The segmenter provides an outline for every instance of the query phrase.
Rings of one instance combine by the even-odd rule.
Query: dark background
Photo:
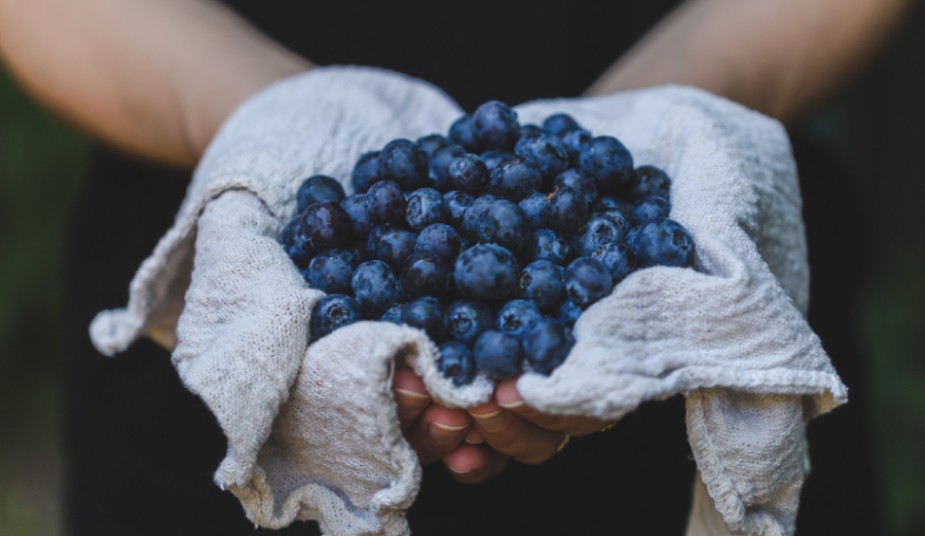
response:
[[[791,131],[798,147],[809,146],[831,158],[813,159],[805,166],[832,166],[844,179],[829,205],[806,206],[817,228],[825,226],[827,240],[837,240],[838,259],[813,264],[814,299],[838,299],[839,287],[855,299],[844,302],[851,318],[847,349],[832,341],[823,340],[838,369],[841,356],[853,352],[862,357],[842,370],[852,395],[851,407],[868,429],[821,453],[812,451],[817,472],[807,486],[822,486],[825,475],[849,475],[860,470],[848,462],[857,449],[871,449],[875,488],[855,491],[874,500],[884,523],[879,533],[901,536],[925,533],[925,359],[925,169],[925,36],[925,8],[918,4],[888,47],[838,95]],[[63,354],[62,254],[72,206],[86,179],[88,140],[35,106],[0,69],[0,535],[53,535],[59,533],[61,474],[59,431]],[[810,424],[810,438],[824,434],[844,415],[846,408]],[[861,211],[846,222],[845,203],[857,203]],[[811,253],[836,244],[815,242],[813,231],[809,236]],[[811,177],[814,170],[800,169],[803,177]],[[827,318],[813,318],[820,328]]]

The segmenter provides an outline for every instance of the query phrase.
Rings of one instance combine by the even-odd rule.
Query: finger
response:
[[[500,407],[493,401],[469,409],[476,429],[488,445],[522,463],[533,464],[541,463],[554,455],[565,437],[562,433],[541,428],[520,417],[516,414]]]
[[[471,425],[471,418],[464,410],[448,408],[437,404],[432,404],[425,409],[417,420],[406,433],[407,439],[417,453],[422,464],[427,464],[437,460],[448,454],[461,444]]]
[[[507,464],[509,457],[494,450],[484,445],[476,445],[462,444],[442,459],[452,477],[461,483],[472,484],[482,482],[500,473]]]
[[[516,379],[502,381],[496,388],[495,396],[499,406],[542,428],[559,432],[575,437],[579,437],[601,431],[612,423],[593,418],[578,416],[559,416],[545,414],[526,405],[516,389]]]
[[[470,427],[464,439],[465,442],[472,445],[476,445],[484,443],[484,439],[478,431],[474,428]]]
[[[397,368],[393,376],[392,388],[397,407],[398,418],[403,432],[409,428],[432,401],[422,379],[410,368]]]

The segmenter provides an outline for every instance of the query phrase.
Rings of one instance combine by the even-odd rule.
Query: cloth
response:
[[[175,226],[136,277],[129,309],[100,315],[92,330],[101,351],[117,351],[143,332],[161,337],[177,309],[178,296],[191,255],[191,237],[200,211],[196,261],[174,359],[185,382],[209,403],[229,437],[229,454],[215,478],[232,488],[256,522],[275,527],[299,517],[317,518],[330,534],[405,533],[401,512],[414,497],[419,471],[383,396],[388,394],[388,362],[400,355],[419,371],[436,399],[465,407],[485,398],[491,388],[485,381],[457,390],[435,372],[432,343],[410,329],[365,322],[337,332],[311,346],[301,362],[291,338],[300,334],[294,318],[317,298],[317,292],[292,287],[294,269],[271,238],[291,209],[296,178],[320,171],[343,178],[360,151],[373,148],[398,135],[386,125],[383,139],[356,139],[354,126],[390,124],[362,114],[337,115],[331,124],[312,114],[328,87],[333,97],[322,110],[352,96],[337,75],[353,72],[329,70],[278,83],[244,105],[224,127],[203,161]],[[569,360],[549,378],[525,375],[518,385],[529,403],[549,412],[618,418],[648,399],[688,392],[690,438],[705,482],[727,524],[737,533],[791,533],[802,472],[785,471],[782,480],[767,474],[768,466],[794,467],[782,450],[801,450],[804,419],[825,411],[845,399],[844,389],[799,311],[806,306],[806,273],[794,169],[785,136],[776,124],[720,99],[687,88],[664,88],[598,99],[539,103],[520,108],[524,122],[555,111],[568,111],[595,133],[621,136],[640,161],[662,165],[675,179],[673,216],[687,226],[697,242],[702,271],[655,268],[633,274],[608,298],[588,310],[576,326],[577,344]],[[416,115],[394,127],[417,135],[443,129],[459,111],[433,88],[409,83]],[[742,458],[736,449],[747,434],[735,421],[754,424],[756,415],[789,434],[757,439],[765,455],[758,460]],[[354,437],[332,432],[339,418],[307,419],[306,414],[323,414],[358,415],[354,434],[372,433],[377,442],[351,443]],[[336,405],[318,392],[319,384],[351,392]],[[412,102],[387,91],[384,109],[398,110]],[[274,298],[280,300],[286,321],[265,322],[275,314]],[[240,329],[241,318],[274,329]],[[348,375],[332,358],[354,359]],[[364,99],[376,94],[376,84],[365,84]],[[695,397],[715,394],[713,407]],[[231,304],[228,317],[214,305]],[[317,443],[325,435],[342,441]],[[290,292],[269,289],[271,281]],[[320,137],[334,123],[342,126]],[[293,396],[283,403],[294,381]]]

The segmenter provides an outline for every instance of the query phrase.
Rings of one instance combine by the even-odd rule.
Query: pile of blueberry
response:
[[[656,265],[689,266],[693,260],[693,243],[685,228],[668,218],[670,178],[653,165],[635,168],[630,152],[614,136],[594,136],[567,114],[549,115],[540,126],[519,124],[516,112],[501,102],[491,100],[453,123],[447,136],[432,133],[414,142],[403,138],[391,141],[381,150],[362,154],[350,177],[355,193],[348,197],[336,179],[320,175],[308,178],[299,188],[297,214],[285,227],[280,241],[310,286],[328,293],[313,310],[310,328],[312,338],[321,338],[338,328],[363,319],[387,321],[419,327],[440,345],[439,369],[458,386],[470,383],[479,371],[493,379],[507,379],[526,368],[547,375],[564,361],[574,343],[572,326],[582,311],[611,292],[612,287],[634,270]]]

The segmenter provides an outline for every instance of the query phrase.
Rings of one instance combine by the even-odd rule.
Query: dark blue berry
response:
[[[453,160],[468,154],[465,149],[458,145],[453,144],[440,149],[434,153],[429,162],[429,177],[439,191],[448,191],[455,188],[455,184],[449,173],[449,167]]]
[[[347,244],[351,240],[353,229],[349,215],[335,202],[323,202],[310,205],[302,215],[299,232],[308,242],[314,250],[321,250]]]
[[[478,240],[478,222],[481,215],[487,207],[497,199],[495,196],[488,194],[476,198],[468,208],[463,213],[461,228],[463,235],[471,240]]]
[[[445,224],[433,224],[421,230],[417,237],[415,244],[415,251],[432,254],[443,258],[450,262],[454,261],[461,250],[463,242],[462,238],[454,228]]]
[[[592,213],[604,213],[614,209],[618,209],[628,211],[630,210],[630,205],[612,196],[602,196],[597,198],[591,206]]]
[[[437,368],[446,378],[452,381],[455,386],[460,387],[472,383],[476,377],[477,369],[476,361],[469,347],[457,341],[448,341],[439,346],[440,355],[437,361]]]
[[[584,309],[600,299],[610,294],[613,285],[610,273],[604,265],[599,260],[589,257],[579,257],[571,262],[566,270],[565,280],[568,297],[580,307]]]
[[[516,286],[519,269],[515,257],[510,251],[496,244],[478,244],[462,252],[457,258],[453,272],[454,281],[457,289],[463,297],[489,301],[498,301],[503,300],[512,294]]]
[[[351,174],[351,184],[355,193],[364,193],[376,182],[380,180],[378,175],[379,157],[380,151],[371,151],[361,155],[354,167]]]
[[[441,134],[433,133],[417,139],[416,142],[421,149],[426,154],[428,158],[432,158],[435,152],[438,150],[448,146],[451,144],[450,140]]]
[[[612,243],[600,247],[599,249],[592,253],[592,257],[601,261],[610,273],[614,286],[621,281],[635,269],[635,257],[627,246],[621,243]]]
[[[363,319],[357,301],[351,297],[341,294],[330,294],[321,298],[316,304],[312,311],[310,325],[311,337],[316,340],[329,334],[339,328],[353,323]]]
[[[540,189],[543,179],[542,172],[538,166],[527,158],[520,156],[512,156],[499,164],[490,174],[490,191],[495,195],[517,202]]]
[[[597,198],[598,194],[596,181],[592,178],[578,169],[570,168],[557,175],[553,183],[553,187],[570,187],[584,194],[589,207],[593,204]]]
[[[472,116],[472,127],[481,149],[509,150],[515,143],[519,136],[519,124],[517,118],[517,113],[505,104],[496,100],[485,103],[478,107]]]
[[[602,246],[617,242],[623,242],[625,239],[626,232],[608,219],[602,216],[593,216],[588,222],[578,230],[572,241],[572,245],[577,256],[590,256]]]
[[[444,297],[448,292],[450,287],[451,263],[443,257],[429,253],[417,251],[411,254],[403,263],[400,275],[400,284],[403,296],[408,299],[412,299],[427,296]]]
[[[525,138],[536,137],[546,132],[542,128],[534,124],[525,124],[520,126],[520,138]]]
[[[672,220],[666,218],[650,222],[633,229],[628,236],[627,244],[635,256],[638,268],[642,268],[659,265],[681,267],[691,266],[694,259],[694,242],[684,227]]]
[[[517,143],[514,149],[514,154],[531,160],[540,170],[545,181],[551,181],[569,166],[569,157],[567,149],[559,138],[552,134],[541,134],[540,136],[528,138],[521,138]]]
[[[449,130],[449,137],[452,142],[463,147],[467,151],[473,153],[477,153],[480,149],[479,143],[473,127],[472,117],[469,115],[465,115],[454,121]]]
[[[305,180],[299,188],[297,192],[297,208],[298,212],[304,211],[308,206],[317,202],[334,202],[338,203],[345,199],[346,196],[343,188],[337,180],[331,177],[323,175],[315,175]]]
[[[421,188],[413,192],[406,200],[405,216],[405,220],[412,229],[416,230],[420,230],[429,225],[446,222],[449,217],[449,210],[441,193],[434,189],[430,188]]]
[[[660,196],[666,199],[670,199],[670,189],[671,181],[667,173],[657,167],[649,165],[645,165],[635,169],[633,179],[628,185],[624,193],[625,197],[631,201],[635,201],[643,197],[650,195]]]
[[[373,223],[381,224],[402,221],[405,214],[405,200],[400,186],[396,182],[389,180],[384,180],[375,183],[371,186],[366,195],[366,200],[367,210]]]
[[[594,178],[598,184],[598,191],[602,194],[611,194],[617,192],[632,180],[633,172],[633,161],[632,156],[625,146],[616,138],[609,136],[599,136],[593,138],[584,144],[579,154],[578,163],[580,169]]]
[[[641,198],[634,203],[631,209],[635,219],[640,226],[651,221],[668,217],[670,212],[670,204],[668,200],[662,197],[653,195],[649,195]]]
[[[374,259],[383,261],[396,271],[402,267],[406,259],[413,253],[417,235],[411,231],[405,229],[390,227],[381,228],[376,226],[370,234],[370,240],[368,250],[369,255]]]
[[[632,213],[631,209],[620,203],[618,205],[605,207],[599,204],[601,210],[596,211],[592,217],[601,217],[610,221],[619,229],[621,236],[625,237],[630,230],[637,225],[635,216]],[[612,199],[610,198],[602,198],[605,199]]]
[[[571,234],[585,224],[588,218],[588,205],[584,194],[570,187],[558,187],[546,197],[549,204],[549,219],[547,227],[563,234]]]
[[[366,319],[377,319],[397,303],[400,297],[400,289],[399,284],[394,274],[387,264],[381,261],[374,260],[360,264],[356,269],[351,279],[351,288]]]
[[[495,316],[492,308],[483,302],[466,300],[459,300],[452,303],[446,311],[447,321],[447,335],[452,338],[468,345],[472,345],[481,333],[493,327]]]
[[[573,326],[582,312],[581,308],[571,300],[565,300],[559,308],[556,318],[560,322],[569,327]]]
[[[391,180],[396,182],[405,190],[412,190],[424,185],[428,175],[428,156],[416,143],[406,139],[397,139],[388,143],[380,152],[379,161],[378,176],[383,180]]]
[[[454,190],[444,194],[444,199],[449,211],[449,223],[458,229],[462,228],[463,217],[466,209],[473,204],[475,198],[467,193],[460,190]]]
[[[367,208],[365,194],[354,194],[343,200],[340,204],[350,219],[353,231],[353,235],[354,239],[363,239],[373,227],[373,223]]]
[[[545,118],[542,123],[543,129],[555,135],[560,135],[565,132],[572,129],[581,128],[575,119],[569,115],[564,113],[556,113]]]
[[[506,302],[499,311],[496,321],[496,329],[502,332],[521,339],[531,325],[542,317],[541,312],[533,302],[521,299]]]
[[[566,326],[557,320],[549,319],[542,319],[531,326],[523,340],[524,355],[527,366],[533,371],[544,375],[548,375],[565,361],[575,343],[574,336]]]
[[[553,313],[566,298],[565,275],[565,270],[561,265],[545,260],[539,260],[531,263],[526,266],[520,276],[519,283],[519,290],[522,297],[534,303],[539,310],[545,313]]]
[[[391,307],[381,316],[380,320],[385,322],[389,322],[395,324],[403,324],[404,309],[406,304],[398,304]]]
[[[443,306],[435,297],[427,296],[405,304],[402,310],[402,321],[406,324],[424,330],[432,340],[439,343],[444,339],[446,328],[446,319]]]
[[[357,264],[357,258],[355,254],[348,250],[333,249],[324,251],[315,256],[303,272],[303,277],[313,287],[330,294],[345,294],[350,292],[350,282],[353,271]]]
[[[474,194],[480,193],[485,189],[489,182],[489,173],[483,161],[477,156],[473,154],[466,154],[452,160],[448,167],[447,172],[448,179],[452,181],[453,187]]]
[[[479,240],[485,242],[493,242],[515,252],[520,251],[526,243],[529,234],[527,222],[522,209],[514,203],[505,199],[499,199],[490,204],[482,213],[478,221],[477,234]]]
[[[287,254],[298,268],[306,268],[316,252],[315,248],[309,243],[307,237],[300,233],[301,223],[301,217],[297,216],[291,220],[284,226],[280,241]]]
[[[490,173],[502,162],[513,155],[512,153],[492,150],[494,151],[487,151],[482,153],[479,157],[485,164],[488,171]]]
[[[591,140],[593,136],[589,131],[580,128],[576,128],[567,131],[560,135],[563,144],[568,151],[570,163],[577,164],[581,150],[587,142]]]
[[[514,377],[521,371],[523,359],[521,344],[519,338],[494,330],[489,330],[481,334],[474,345],[473,354],[476,361],[478,370],[494,380],[502,380]]]
[[[521,200],[519,204],[530,227],[536,229],[544,227],[549,222],[549,207],[546,195],[538,192],[534,192]]]
[[[565,238],[550,229],[544,228],[534,231],[528,244],[526,256],[528,260],[533,261],[546,260],[564,266],[572,259],[572,248]]]

